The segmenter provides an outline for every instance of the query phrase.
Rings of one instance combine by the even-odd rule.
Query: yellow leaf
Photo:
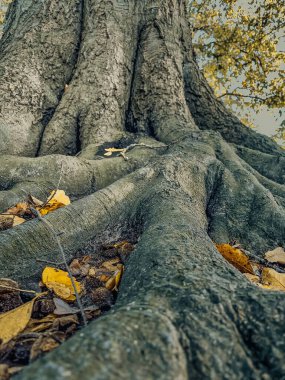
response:
[[[118,152],[122,152],[126,149],[114,148],[106,148],[105,151],[107,152],[103,155],[107,156],[111,156],[113,154],[111,153]]]
[[[252,267],[249,261],[249,258],[239,249],[233,247],[229,244],[216,244],[217,250],[221,253],[224,258],[239,270],[243,273],[249,273],[254,274],[253,268]]]
[[[50,267],[46,267],[42,274],[42,280],[43,284],[45,284],[48,289],[53,290],[56,295],[61,298],[68,301],[73,301],[76,299],[74,289],[70,278],[68,272]],[[73,277],[77,292],[80,293],[81,289],[80,283]]]
[[[273,269],[269,268],[264,268],[262,272],[261,280],[262,284],[272,290],[278,290],[285,291],[285,273],[279,273]]]
[[[24,330],[29,322],[33,308],[34,302],[37,298],[36,296],[33,300],[5,313],[0,314],[0,343],[5,343],[9,342],[12,338],[16,337],[18,334]]]
[[[260,279],[257,275],[255,275],[248,273],[244,273],[244,274],[250,282],[252,282],[256,284],[259,283]]]
[[[276,262],[281,264],[285,264],[285,252],[283,248],[281,247],[277,247],[277,248],[271,251],[266,252],[265,255],[265,259],[270,262]]]
[[[57,209],[65,206],[70,204],[70,200],[63,190],[53,190],[50,195],[47,201],[44,205],[44,206],[37,207],[41,215],[45,215]]]
[[[105,286],[107,289],[112,291],[115,290],[117,291],[119,286],[123,271],[123,265],[121,265],[121,266],[114,274],[105,284]]]

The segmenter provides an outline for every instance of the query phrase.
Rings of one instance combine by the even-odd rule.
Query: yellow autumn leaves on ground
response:
[[[36,210],[43,216],[57,209],[65,206],[70,204],[70,200],[63,190],[53,190],[45,202],[38,199],[31,195],[28,196],[26,202],[21,202],[10,208],[4,212],[0,213],[0,231],[8,229],[14,227],[27,221],[35,218],[38,216],[32,210]]]
[[[51,266],[46,266],[43,270],[39,284],[41,288],[42,293],[37,294],[33,291],[20,289],[17,283],[10,279],[0,279],[0,379],[4,378],[6,380],[36,358],[55,348],[78,330],[83,321],[84,314],[87,321],[93,320],[108,310],[114,304],[124,269],[124,264],[135,247],[133,243],[126,241],[121,241],[114,244],[101,246],[94,252],[90,252],[90,255],[76,257],[68,264],[69,275],[67,271]],[[81,306],[76,303],[75,289],[80,298]],[[18,351],[21,359],[13,360]],[[26,294],[23,299],[21,294]],[[27,302],[28,294],[30,298]]]
[[[251,260],[243,250],[230,244],[215,244],[218,250],[226,260],[234,266],[248,278],[252,282],[258,286],[270,290],[285,291],[285,252],[283,248],[279,247],[271,251],[266,252],[264,255],[264,259],[259,261]],[[272,263],[275,267],[272,268]]]
[[[55,268],[50,267],[46,267],[42,274],[42,282],[48,289],[53,291],[58,297],[67,301],[75,301],[76,297],[75,296],[75,291],[71,279],[68,274],[68,272]],[[81,289],[80,283],[74,279],[73,279],[77,292],[80,293]]]

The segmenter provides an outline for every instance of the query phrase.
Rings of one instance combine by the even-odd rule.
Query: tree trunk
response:
[[[237,239],[247,249],[258,255],[285,243],[285,156],[282,150],[268,138],[246,128],[216,99],[199,70],[192,55],[191,30],[187,20],[186,0],[72,0],[65,2],[50,0],[15,0],[10,8],[0,48],[0,152],[0,208],[4,209],[18,201],[28,192],[40,197],[55,186],[62,170],[61,187],[75,199],[71,205],[46,216],[56,230],[61,232],[60,239],[69,258],[78,250],[91,253],[98,243],[136,236],[138,240],[137,248],[128,261],[116,305],[111,312],[90,325],[53,352],[32,364],[16,378],[25,380],[74,379],[90,380],[131,379],[281,379],[285,372],[285,333],[284,293],[263,290],[250,283],[216,251],[215,244]],[[35,220],[0,233],[1,276],[16,279],[24,286],[36,288],[38,276],[42,268],[36,261],[37,257],[53,260],[58,253],[52,236],[41,221]],[[145,143],[127,153],[128,161],[121,157],[101,158],[105,147],[125,147],[133,143]]]

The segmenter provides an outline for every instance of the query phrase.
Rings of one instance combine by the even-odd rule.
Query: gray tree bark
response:
[[[285,245],[285,193],[284,152],[268,138],[246,128],[216,99],[199,70],[192,54],[190,25],[187,20],[186,0],[72,0],[68,2],[31,0],[15,0],[10,8],[0,48],[0,208],[4,209],[23,198],[28,191],[41,198],[56,185],[62,167],[61,187],[75,200],[71,205],[46,216],[55,229],[61,232],[60,239],[69,258],[78,250],[91,253],[98,243],[136,236],[138,240],[137,248],[127,263],[117,302],[111,312],[90,325],[53,352],[32,364],[19,375],[17,379],[80,379],[85,380],[136,379],[282,379],[285,375],[285,333],[284,293],[263,290],[253,285],[217,252],[215,244],[237,239],[249,250],[259,256],[268,249]],[[16,279],[24,286],[35,288],[42,268],[36,261],[37,257],[53,260],[58,254],[55,241],[41,221],[35,220],[0,233],[1,276]],[[124,147],[134,142],[147,144],[128,152],[128,162],[119,157],[101,158],[105,147],[118,146]]]

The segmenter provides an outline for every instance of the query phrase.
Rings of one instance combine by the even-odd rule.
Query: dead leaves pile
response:
[[[32,291],[21,290],[16,282],[10,279],[0,279],[0,379],[5,380],[22,369],[26,365],[43,354],[52,350],[58,346],[77,331],[82,324],[81,310],[77,307],[74,287],[68,273],[61,269],[45,266],[40,283],[42,293],[37,294]],[[69,266],[77,292],[80,297],[86,319],[89,321],[97,318],[114,304],[124,269],[124,264],[130,254],[134,250],[134,245],[126,241],[103,247],[94,255],[80,257],[72,260]]]
[[[282,247],[278,247],[272,251],[269,251],[264,254],[264,258],[260,260],[251,259],[241,247],[237,244],[215,244],[218,250],[224,258],[234,266],[248,278],[253,283],[262,288],[270,290],[285,291],[285,252]]]
[[[4,212],[0,214],[0,230],[6,230],[12,228],[29,220],[33,219],[37,217],[36,213],[32,210],[36,210],[43,216],[57,209],[65,206],[70,204],[70,200],[63,190],[53,190],[45,202],[41,201],[30,194],[25,202],[21,202],[10,208]]]

